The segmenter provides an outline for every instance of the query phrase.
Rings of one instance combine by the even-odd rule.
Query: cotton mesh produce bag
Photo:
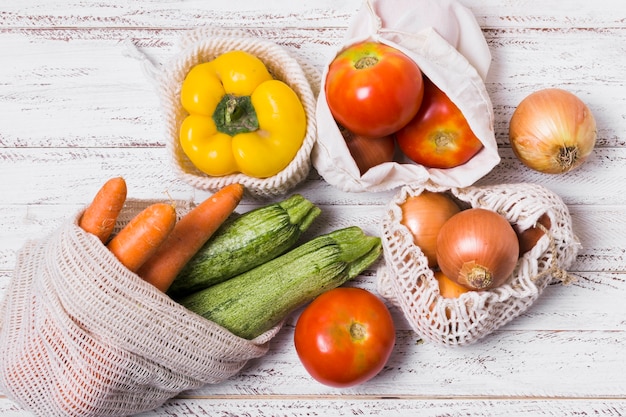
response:
[[[315,115],[315,107],[319,74],[317,70],[303,59],[295,56],[280,45],[243,30],[205,27],[184,32],[179,41],[178,49],[170,60],[162,65],[155,64],[132,44],[128,43],[128,55],[140,59],[144,64],[145,71],[154,83],[162,106],[169,161],[176,175],[185,182],[201,190],[215,192],[227,185],[234,183],[239,183],[245,186],[247,192],[260,197],[271,197],[285,194],[307,177],[311,167],[310,155],[317,136],[317,125]],[[180,93],[182,84],[188,72],[194,65],[212,60],[221,54],[232,50],[241,50],[256,56],[263,62],[273,77],[284,82],[292,88],[298,96],[304,108],[307,117],[306,134],[302,145],[293,160],[281,171],[275,175],[267,178],[255,178],[239,173],[223,176],[210,176],[197,169],[182,150],[179,139],[179,132],[182,122],[187,115],[181,104]]]
[[[77,224],[82,212],[75,215],[47,237],[26,243],[19,252],[15,269],[0,310],[0,389],[11,399],[38,416],[125,416],[156,408],[182,391],[223,381],[239,372],[248,360],[260,357],[268,351],[270,339],[279,331],[280,325],[253,340],[239,338],[223,328],[184,308],[125,268],[96,237],[83,231]],[[120,226],[147,205],[143,202],[128,201],[120,218]],[[182,211],[183,205],[177,204],[177,210]]]
[[[484,83],[491,63],[491,55],[481,30],[470,10],[454,0],[401,0],[397,1],[365,0],[361,8],[351,22],[342,44],[323,69],[317,105],[318,140],[312,152],[313,165],[326,181],[341,190],[352,192],[375,192],[395,189],[404,185],[422,186],[428,184],[458,187],[472,185],[497,165],[500,160],[494,134],[494,117],[492,104]],[[329,65],[338,53],[349,46],[365,40],[377,41],[396,48],[415,61],[425,75],[455,103],[467,120],[473,132],[483,144],[483,149],[468,162],[458,167],[446,169],[430,168],[414,163],[397,151],[395,160],[378,165],[361,174],[329,109],[324,90]]]
[[[379,293],[400,308],[411,327],[421,337],[434,343],[449,346],[462,346],[476,342],[523,313],[537,300],[548,284],[555,282],[569,283],[573,278],[566,271],[575,259],[580,247],[579,242],[573,231],[571,218],[567,207],[557,195],[542,186],[528,183],[459,188],[433,187],[402,187],[389,204],[382,222],[382,237],[385,262],[377,269],[377,284]],[[494,211],[503,216],[521,232],[539,224],[538,220],[545,212],[550,220],[550,226],[532,249],[521,256],[512,274],[503,285],[484,291],[470,291],[455,298],[445,298],[440,295],[438,283],[422,250],[414,243],[410,230],[401,224],[402,214],[401,206],[409,197],[421,194],[425,190],[446,193],[454,199],[461,208],[479,207]]]

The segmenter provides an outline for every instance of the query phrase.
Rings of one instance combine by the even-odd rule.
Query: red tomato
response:
[[[307,306],[299,318],[295,329],[294,340],[297,353],[303,365],[312,377],[323,384],[335,387],[347,387],[362,383],[372,378],[381,371],[391,354],[395,343],[395,328],[390,312],[382,301],[372,293],[364,289],[349,287],[340,287],[322,294]]]
[[[325,91],[328,104],[334,119],[354,133],[368,137],[380,137],[392,134],[410,121],[417,112],[422,101],[423,93],[422,73],[418,65],[401,51],[381,43],[373,42],[362,42],[349,47],[339,54],[330,64],[325,85]]]
[[[402,152],[413,161],[424,166],[432,168],[451,168],[463,164],[469,160],[481,150],[483,146],[479,139],[475,136],[462,113],[446,94],[433,84],[429,79],[425,78],[424,83],[424,98],[421,106],[416,116],[404,127],[396,133],[397,143]]]

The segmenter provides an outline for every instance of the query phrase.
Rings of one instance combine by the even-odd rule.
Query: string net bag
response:
[[[413,330],[422,338],[433,343],[448,346],[461,346],[471,344],[486,336],[523,313],[536,301],[548,284],[560,282],[568,285],[574,278],[566,270],[575,260],[580,244],[573,231],[571,217],[565,204],[556,194],[539,185],[526,183],[459,188],[433,187],[402,187],[389,204],[381,224],[385,262],[377,268],[377,288],[380,294],[401,310]],[[490,290],[465,292],[456,298],[445,298],[440,295],[438,283],[424,253],[414,242],[410,230],[401,224],[402,214],[401,205],[410,197],[420,195],[424,190],[446,193],[455,200],[461,209],[476,207],[492,210],[503,216],[520,232],[536,226],[542,228],[544,233],[535,246],[520,257],[514,270],[505,283]],[[549,228],[542,226],[538,219],[545,214],[550,219]]]
[[[263,356],[268,351],[270,339],[280,330],[280,325],[252,340],[246,340],[186,309],[124,267],[96,237],[83,231],[78,225],[81,210],[47,237],[27,242],[18,253],[16,267],[0,308],[0,389],[12,400],[37,416],[125,416],[156,408],[180,392],[223,381],[238,373],[249,360]],[[145,201],[128,201],[118,221],[118,229],[149,204]],[[178,203],[177,212],[184,213],[184,203]]]
[[[320,74],[314,67],[303,59],[294,55],[278,44],[257,37],[252,33],[241,30],[205,27],[185,32],[179,41],[178,50],[169,61],[162,65],[157,65],[129,41],[126,54],[142,61],[144,70],[154,84],[162,106],[169,161],[176,175],[185,182],[198,189],[215,192],[227,185],[237,183],[244,185],[248,194],[259,197],[271,197],[285,194],[306,178],[311,170],[311,152],[317,137],[317,124],[315,116],[316,97]],[[211,61],[221,54],[235,50],[240,50],[253,54],[263,62],[273,78],[283,81],[293,89],[303,105],[307,118],[306,131],[303,143],[294,158],[282,171],[268,178],[255,178],[239,173],[217,177],[208,175],[196,168],[183,151],[179,141],[179,133],[182,122],[188,114],[181,104],[180,93],[182,84],[189,70],[198,63]]]
[[[312,153],[313,165],[326,181],[340,190],[351,192],[377,192],[395,189],[405,185],[420,186],[431,184],[453,187],[462,187],[471,185],[492,170],[499,162],[500,158],[494,134],[494,118],[493,107],[484,83],[491,63],[491,55],[481,29],[470,10],[454,0],[401,0],[392,2],[380,0],[365,0],[350,25],[342,43],[323,68],[317,104],[318,139]],[[337,54],[352,45],[367,40],[383,43],[399,50],[417,63],[423,74],[448,96],[463,114],[473,132],[483,144],[483,149],[469,161],[457,167],[447,169],[429,168],[411,161],[397,150],[393,161],[380,164],[361,174],[329,109],[324,90],[330,64]]]

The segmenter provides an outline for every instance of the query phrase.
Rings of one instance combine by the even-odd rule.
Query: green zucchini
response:
[[[352,226],[316,237],[282,255],[255,268],[221,283],[210,287],[184,298],[179,301],[186,308],[224,327],[242,338],[253,339],[279,323],[296,309],[311,301],[323,292],[339,286],[358,275],[377,260],[382,250],[380,238],[366,235],[359,227]]]
[[[293,247],[301,236],[322,211],[302,195],[296,194],[280,202],[269,204],[232,218],[225,222],[185,266],[179,273],[167,292],[174,300],[231,278],[270,260],[282,254]]]

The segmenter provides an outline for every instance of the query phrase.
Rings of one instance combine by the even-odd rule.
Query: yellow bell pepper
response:
[[[261,60],[245,51],[231,51],[220,55],[210,62],[198,64],[191,69],[182,84],[181,95],[182,106],[190,114],[183,120],[180,130],[180,141],[183,151],[198,169],[211,176],[221,176],[239,172],[257,178],[265,178],[277,174],[291,162],[302,145],[306,131],[306,114],[298,96],[287,84],[272,77]]]

